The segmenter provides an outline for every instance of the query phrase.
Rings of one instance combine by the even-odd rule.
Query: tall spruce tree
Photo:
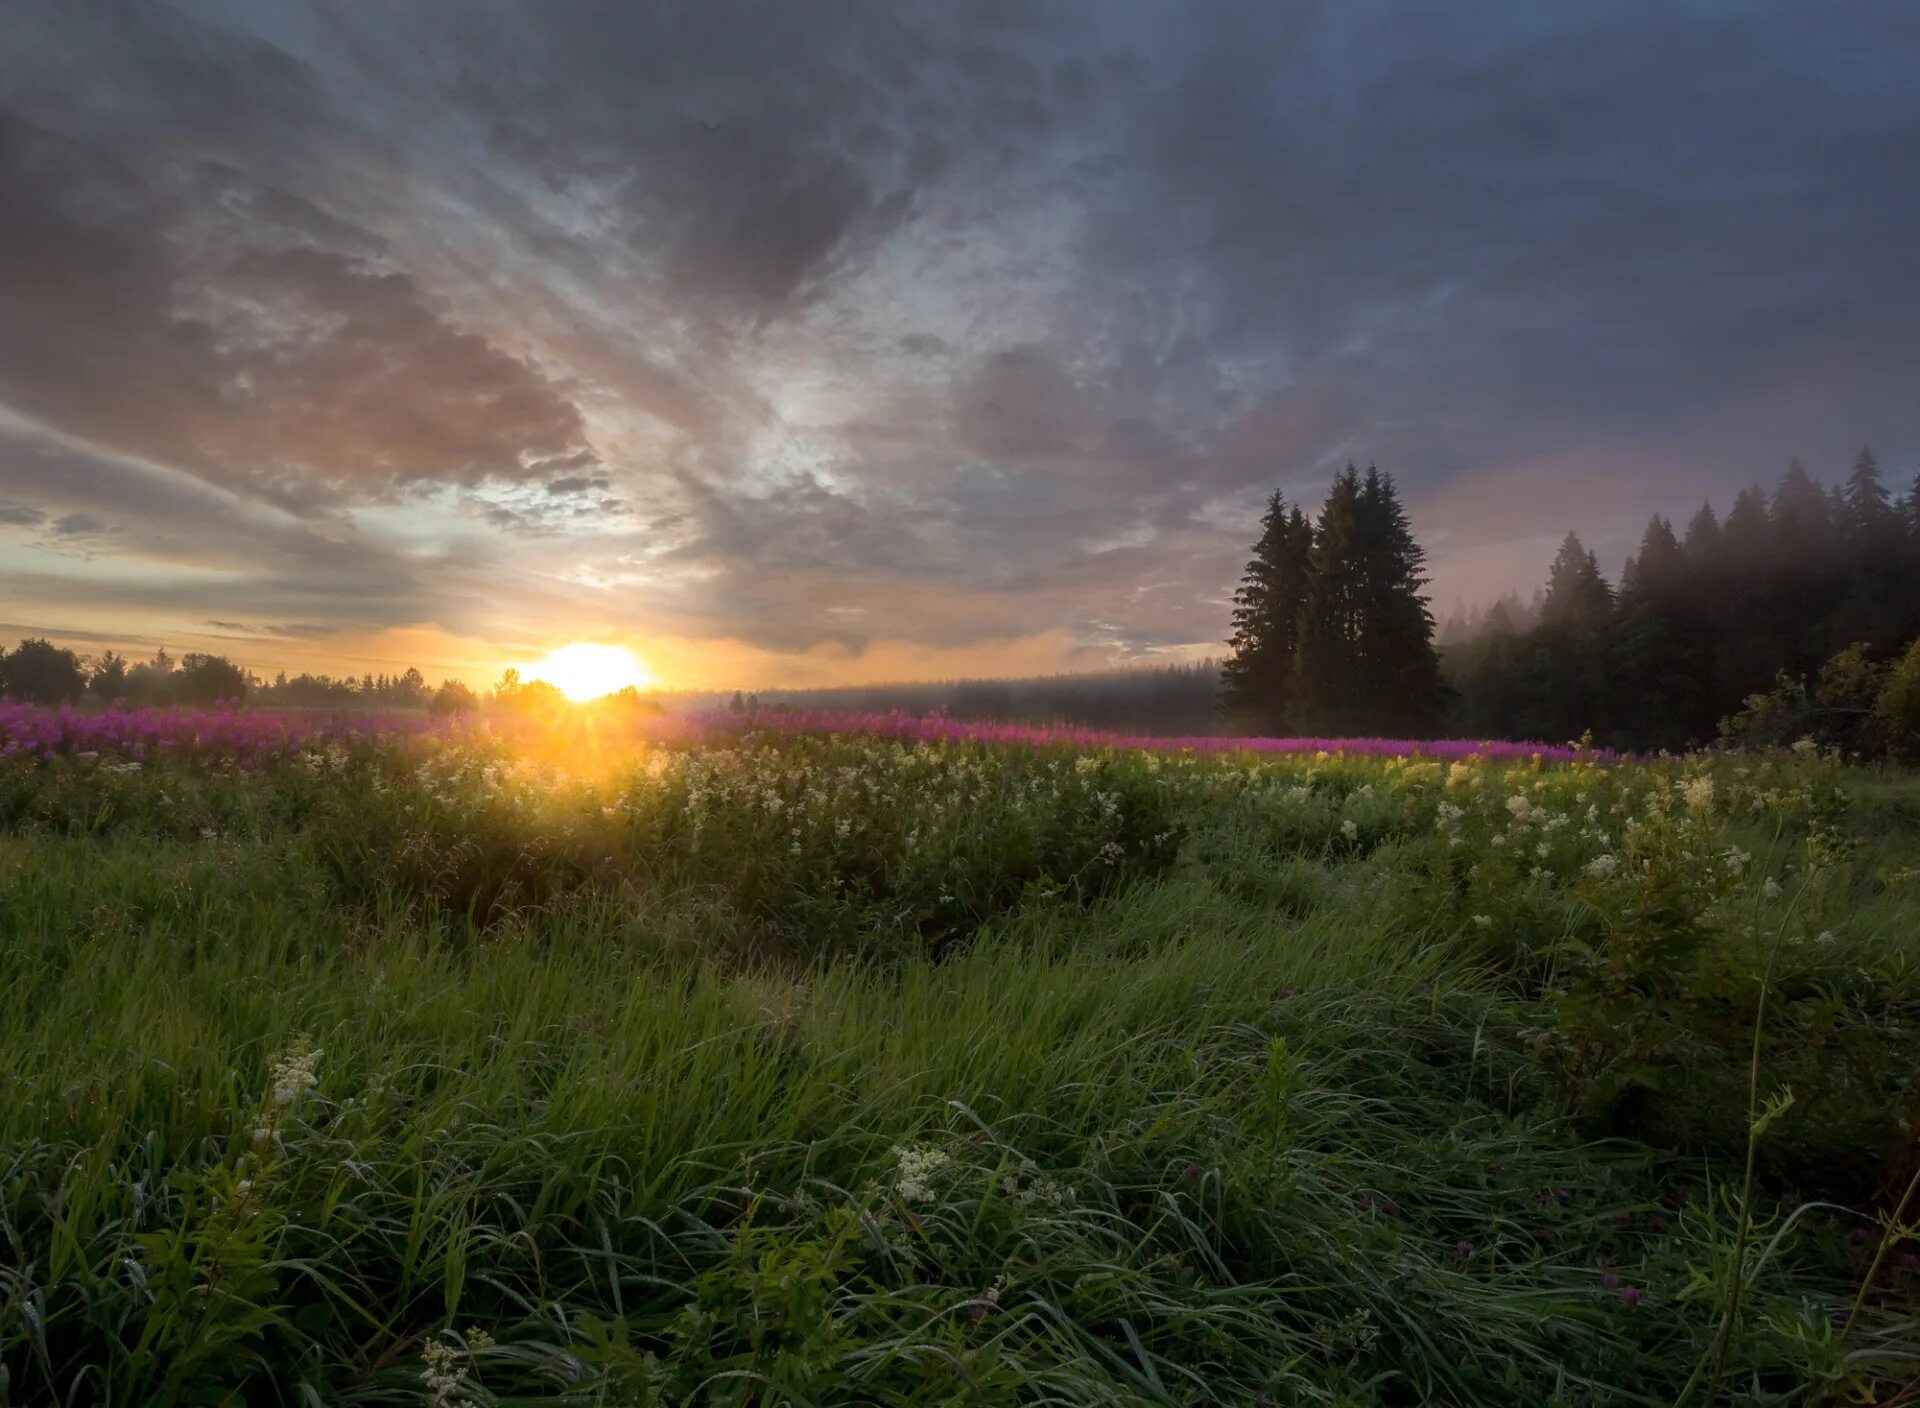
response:
[[[1336,477],[1314,531],[1306,596],[1302,604],[1293,691],[1297,722],[1305,729],[1332,734],[1423,734],[1439,726],[1448,694],[1433,645],[1433,618],[1423,594],[1425,554],[1416,541],[1392,480],[1371,466],[1363,480],[1351,464]]]
[[[1576,533],[1569,532],[1550,567],[1542,615],[1543,624],[1583,631],[1593,631],[1603,628],[1612,615],[1613,593],[1599,569],[1595,554],[1586,549]]]
[[[1294,678],[1302,604],[1306,596],[1313,531],[1299,505],[1288,507],[1281,492],[1274,492],[1262,520],[1262,533],[1235,597],[1230,657],[1222,667],[1221,712],[1233,727],[1244,732],[1278,733],[1291,721]]]
[[[1302,605],[1294,676],[1293,697],[1297,724],[1305,730],[1331,733],[1346,725],[1345,712],[1359,695],[1361,676],[1359,661],[1364,574],[1358,554],[1361,485],[1353,465],[1337,474],[1314,529],[1306,595]]]
[[[1862,447],[1845,486],[1845,514],[1842,527],[1849,552],[1857,561],[1861,554],[1878,555],[1885,552],[1899,531],[1899,516],[1889,492],[1882,482],[1877,459],[1870,447]]]
[[[1608,652],[1613,694],[1648,731],[1646,740],[1663,747],[1683,747],[1701,711],[1699,678],[1705,663],[1689,651],[1689,635],[1681,619],[1692,599],[1688,556],[1667,520],[1656,514],[1649,522],[1638,549],[1623,570]],[[1609,723],[1624,723],[1617,709]]]
[[[1397,736],[1421,736],[1434,730],[1440,723],[1448,696],[1433,643],[1434,621],[1426,599],[1425,553],[1416,540],[1392,479],[1371,466],[1363,480],[1357,505],[1357,543],[1362,572],[1361,605],[1360,696],[1352,706],[1356,723],[1373,733]]]
[[[1667,520],[1656,513],[1649,522],[1637,552],[1628,559],[1622,574],[1619,596],[1622,609],[1649,606],[1662,609],[1682,589],[1685,561],[1680,544]]]

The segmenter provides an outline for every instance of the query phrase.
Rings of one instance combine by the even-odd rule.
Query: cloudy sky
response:
[[[1349,457],[1396,473],[1432,559],[1438,603],[1537,582],[1560,534],[1577,525],[1614,569],[1651,510],[1682,513],[1801,458],[1831,477],[1869,440],[1902,486],[1920,466],[1920,11],[1911,0],[1643,4],[1634,2],[1005,3],[586,3],[0,0],[0,641],[31,629],[80,645],[220,649],[261,668],[421,666],[482,681],[571,638],[631,643],[669,683],[731,685],[1037,671],[1215,650],[1261,498],[1275,486],[1314,502]]]

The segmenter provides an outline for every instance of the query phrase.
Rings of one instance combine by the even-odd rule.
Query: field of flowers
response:
[[[1903,1402],[1920,1387],[1920,947],[1920,781],[1802,753],[1638,761],[1527,745],[1143,739],[888,716],[782,714],[666,719],[602,713],[452,723],[261,714],[79,714],[0,709],[0,1403],[1501,1404]]]

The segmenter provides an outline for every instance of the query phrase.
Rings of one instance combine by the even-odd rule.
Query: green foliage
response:
[[[1704,505],[1679,539],[1667,519],[1654,515],[1612,595],[1593,555],[1571,534],[1551,566],[1537,622],[1515,622],[1510,611],[1488,612],[1477,631],[1459,617],[1442,633],[1447,671],[1460,701],[1451,726],[1468,736],[1561,739],[1590,731],[1605,746],[1644,751],[1698,745],[1721,733],[1741,741],[1786,743],[1810,733],[1823,743],[1869,751],[1877,742],[1863,724],[1873,702],[1873,663],[1895,656],[1920,630],[1920,488],[1896,502],[1884,487],[1873,452],[1863,449],[1843,489],[1823,490],[1796,460],[1769,497],[1756,486],[1739,493],[1723,523]],[[1800,689],[1795,682],[1837,669],[1852,673]]]
[[[470,713],[478,709],[479,701],[474,691],[462,682],[454,679],[446,679],[434,692],[428,705],[429,713],[437,717],[459,717]]]
[[[250,686],[246,673],[231,661],[221,656],[195,652],[186,654],[182,659],[175,689],[176,697],[183,704],[205,707],[216,704],[236,704],[244,700]]]
[[[1910,777],[1849,773],[1816,755],[1550,767],[1335,756],[1195,759],[752,737],[543,762],[475,737],[313,750],[268,766],[0,760],[0,1242],[0,1363],[15,1401],[222,1402],[1501,1404],[1692,1402],[1896,1399],[1918,1333],[1896,1190],[1911,1173],[1920,982],[1908,937],[1920,886],[1920,790]]]
[[[1439,721],[1447,696],[1432,643],[1433,622],[1423,597],[1425,553],[1414,538],[1392,477],[1370,467],[1363,479],[1351,465],[1337,475],[1317,522],[1310,525],[1298,505],[1289,510],[1277,492],[1269,502],[1260,538],[1235,599],[1231,657],[1222,668],[1221,712],[1239,731],[1278,734],[1290,728],[1347,735],[1428,736]]]
[[[87,684],[78,656],[41,638],[29,638],[21,641],[13,651],[0,653],[0,693],[17,700],[44,705],[71,703],[79,700]]]
[[[1881,689],[1874,703],[1874,726],[1879,741],[1890,755],[1905,762],[1920,762],[1920,638],[1917,638],[1887,673]]]

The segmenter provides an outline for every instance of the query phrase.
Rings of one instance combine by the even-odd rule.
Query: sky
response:
[[[1217,654],[1263,499],[1276,488],[1313,506],[1348,459],[1394,473],[1429,556],[1436,607],[1535,584],[1570,526],[1616,571],[1652,511],[1679,515],[1802,460],[1830,480],[1870,441],[1898,488],[1920,469],[1920,10],[1909,0],[1758,3],[1424,0],[694,3],[0,0],[0,640],[43,632],[84,650],[214,649],[262,670],[420,668],[482,683],[571,639],[631,645],[668,685],[724,688],[1043,672]]]

